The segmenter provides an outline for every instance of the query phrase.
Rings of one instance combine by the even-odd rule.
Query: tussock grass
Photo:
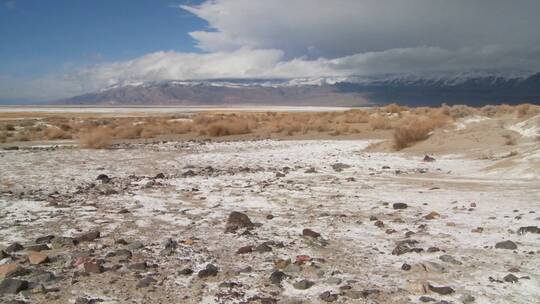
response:
[[[113,132],[110,128],[104,127],[98,127],[88,132],[80,134],[79,139],[79,145],[84,148],[96,149],[100,149],[108,147],[112,143],[113,139]]]

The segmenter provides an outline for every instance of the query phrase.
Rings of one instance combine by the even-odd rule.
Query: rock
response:
[[[423,159],[424,162],[434,162],[435,160],[436,159],[426,154],[424,158]]]
[[[201,278],[206,278],[212,276],[216,276],[218,272],[218,268],[212,264],[207,264],[206,268],[198,272],[198,277]]]
[[[517,249],[517,245],[513,242],[509,240],[505,241],[504,241],[496,243],[495,248],[502,249],[514,250]]]
[[[76,242],[91,242],[100,237],[100,232],[98,231],[90,231],[92,232],[87,232],[79,235],[74,238]]]
[[[17,264],[13,263],[8,263],[10,264],[6,264],[0,265],[0,278],[9,277],[9,275],[16,271],[19,266]]]
[[[337,285],[341,284],[343,280],[340,278],[336,277],[332,277],[327,280],[326,281],[327,284],[333,285]]]
[[[159,173],[153,178],[158,179],[163,179],[165,178],[165,174],[163,173]]]
[[[319,299],[320,299],[325,302],[334,302],[338,299],[338,295],[329,291],[326,291],[319,295]]]
[[[287,267],[291,262],[291,260],[289,259],[276,259],[274,262],[274,264],[275,268],[279,269],[283,269]]]
[[[47,271],[45,272],[37,273],[30,278],[31,281],[34,282],[42,284],[56,280],[58,278],[51,272]]]
[[[43,236],[36,239],[35,242],[37,244],[46,244],[51,243],[52,239],[56,238],[55,237],[54,235],[45,235],[47,236]]]
[[[129,265],[129,269],[136,270],[143,270],[147,269],[148,266],[146,261],[142,261],[144,262],[133,263]]]
[[[135,250],[139,249],[144,248],[144,244],[138,241],[130,243],[127,247],[131,250]]]
[[[398,210],[405,209],[409,206],[405,203],[394,203],[393,205],[393,209]]]
[[[101,181],[104,184],[109,183],[111,181],[110,177],[105,174],[99,174],[96,179],[97,180]]]
[[[75,304],[90,304],[90,300],[89,300],[86,298],[82,297],[78,297],[75,301]]]
[[[86,273],[97,273],[97,274],[105,272],[104,271],[104,267],[99,262],[95,261],[91,261],[83,264],[84,269]]]
[[[297,282],[293,283],[293,287],[296,289],[298,289],[303,290],[308,289],[314,285],[316,283],[304,279]]]
[[[0,250],[0,260],[1,260],[10,256],[10,255],[5,252],[6,251]]]
[[[320,233],[314,231],[308,228],[304,228],[306,229],[303,229],[302,234],[304,236],[311,237],[315,238],[320,237]]]
[[[317,173],[316,169],[313,167],[312,167],[308,169],[303,173],[309,173],[307,174],[313,173]]]
[[[270,280],[272,284],[279,284],[286,278],[286,274],[284,272],[280,271],[274,271],[270,276]]]
[[[411,269],[411,265],[410,265],[406,263],[404,263],[401,267],[402,270],[407,271]]]
[[[183,174],[182,172],[182,177],[186,178],[188,177],[192,177],[196,175],[196,173],[192,170],[189,170],[185,171]]]
[[[426,303],[430,302],[434,302],[437,300],[431,297],[425,296],[421,296],[419,299],[420,302]]]
[[[527,233],[540,234],[540,228],[539,228],[536,226],[528,226],[524,227],[520,227],[517,232],[520,235],[526,234]]]
[[[285,177],[286,175],[284,173],[278,172],[274,175],[278,178],[281,177]]]
[[[241,228],[252,228],[256,225],[254,225],[246,214],[239,212],[234,211],[229,214],[229,215],[226,226],[225,232],[228,233],[233,233],[237,230]]]
[[[37,244],[35,245],[31,245],[26,247],[26,250],[29,251],[33,251],[38,252],[47,250],[51,249],[45,244]]]
[[[0,284],[0,294],[16,294],[20,292],[21,291],[28,289],[29,283],[28,285],[28,281],[9,278],[5,278]]]
[[[444,262],[450,263],[456,265],[462,265],[462,262],[461,262],[453,257],[453,256],[445,254],[446,255],[442,255],[438,258]]]
[[[428,287],[430,291],[437,293],[441,295],[447,295],[451,294],[455,292],[451,287],[445,286],[439,286],[439,287],[428,284]]]
[[[377,220],[374,224],[376,227],[383,228],[384,226],[384,225],[383,221],[379,220]]]
[[[53,249],[59,249],[65,247],[72,246],[76,245],[76,241],[73,238],[69,237],[56,237],[51,240],[51,245]]]
[[[185,268],[181,270],[177,273],[185,276],[193,274],[194,271],[190,268]]]
[[[509,268],[508,271],[509,272],[517,273],[520,272],[520,269],[516,267],[511,267],[513,268]]]
[[[428,220],[432,220],[438,218],[440,218],[440,214],[434,211],[432,212],[431,212],[425,216],[423,217]]]
[[[519,278],[512,274],[509,274],[507,275],[502,279],[506,282],[513,283],[514,283],[518,282]]]
[[[11,253],[20,251],[24,249],[24,248],[21,244],[17,243],[13,243],[4,249],[5,252],[7,253]]]
[[[412,250],[406,244],[402,243],[400,243],[393,249],[392,254],[394,255],[398,255],[398,256],[409,252]]]
[[[136,286],[136,288],[145,288],[157,282],[155,279],[149,276],[146,276],[146,277],[140,280]]]
[[[332,169],[337,172],[340,172],[344,170],[342,169],[346,169],[351,167],[352,166],[342,163],[337,163],[332,165],[331,164]]]
[[[427,250],[427,252],[431,253],[438,252],[441,250],[437,247],[429,247]]]
[[[49,260],[47,255],[43,253],[35,251],[29,251],[28,254],[28,258],[30,262],[30,264],[36,265],[48,262],[48,260]]]
[[[259,245],[255,248],[255,251],[260,252],[258,253],[271,252],[272,250],[272,248],[266,244],[264,243]]]
[[[114,256],[126,258],[130,259],[132,256],[132,252],[130,250],[124,249],[119,249],[114,252]]]
[[[244,246],[239,248],[236,253],[237,254],[242,254],[251,253],[253,250],[253,246],[247,245],[249,246]]]
[[[476,228],[471,230],[471,232],[476,233],[481,233],[485,230],[484,229],[483,227],[478,227]]]

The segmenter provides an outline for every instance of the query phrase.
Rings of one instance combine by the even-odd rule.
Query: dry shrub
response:
[[[6,124],[5,126],[5,130],[8,131],[14,131],[16,130],[14,125],[12,124]]]
[[[88,132],[79,135],[79,145],[84,148],[98,149],[105,148],[111,144],[113,139],[112,130],[106,127],[98,127]]]
[[[403,106],[401,106],[395,103],[392,103],[381,108],[382,111],[387,113],[398,114],[404,111],[410,110],[408,109],[410,108]]]
[[[540,106],[538,106],[531,104],[521,104],[516,106],[517,117],[520,118],[536,115],[536,114],[540,113]]]
[[[206,129],[202,130],[204,135],[205,134],[212,137],[226,136],[231,135],[237,135],[250,133],[251,131],[247,122],[239,120],[232,119],[211,123]]]
[[[363,110],[356,109],[352,109],[345,112],[343,113],[344,117],[343,121],[347,123],[367,123],[369,119],[369,114],[367,111]]]
[[[394,131],[394,147],[398,150],[411,146],[417,142],[427,139],[432,131],[436,128],[442,127],[448,123],[446,116],[440,114],[438,115],[432,115],[431,117],[425,116],[412,116],[404,120]]]
[[[141,137],[141,134],[143,130],[143,126],[139,125],[127,124],[129,125],[123,125],[116,128],[115,131],[114,137],[120,139],[136,139]]]
[[[445,104],[441,105],[441,110],[443,114],[448,116],[455,120],[456,119],[462,118],[473,115],[478,111],[474,108],[464,105],[454,105],[451,107]]]
[[[376,115],[378,116],[371,116],[369,119],[369,123],[372,129],[375,130],[381,130],[392,129],[392,123],[389,117],[380,116]]]
[[[72,135],[69,133],[57,127],[47,127],[43,132],[43,138],[46,140],[52,140],[67,139],[71,139]]]

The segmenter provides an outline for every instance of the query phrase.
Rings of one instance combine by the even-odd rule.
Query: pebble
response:
[[[24,248],[25,247],[18,243],[13,243],[4,249],[5,252],[7,253],[11,253],[20,251],[24,249]]]
[[[28,289],[29,286],[28,281],[9,278],[5,278],[0,284],[0,294],[16,294],[20,292],[21,291]]]
[[[28,257],[30,264],[36,265],[48,262],[49,259],[47,255],[43,253],[35,251],[29,251],[28,253]]]
[[[509,274],[507,275],[502,279],[506,282],[513,283],[514,283],[518,282],[519,278],[512,274]]]
[[[320,237],[320,233],[314,231],[308,228],[304,228],[306,229],[303,229],[302,234],[304,236],[311,237],[315,238]]]
[[[496,243],[495,248],[502,249],[514,250],[517,249],[517,245],[513,242],[509,240],[505,241],[504,241]]]
[[[298,289],[303,290],[308,289],[314,285],[315,283],[311,281],[303,279],[297,282],[293,283],[293,287],[296,289]]]
[[[338,295],[329,291],[326,291],[319,295],[319,297],[320,299],[325,302],[333,302],[337,301],[338,297]]]
[[[272,284],[279,284],[286,278],[286,274],[284,272],[280,271],[274,271],[270,276],[270,280]]]
[[[236,254],[242,254],[251,253],[253,250],[253,246],[249,245],[241,247],[237,250]]]
[[[181,270],[178,273],[178,274],[187,276],[188,275],[194,274],[193,273],[194,271],[190,268],[185,268]]]
[[[393,209],[398,210],[405,209],[409,206],[405,203],[394,203],[393,205]]]
[[[238,229],[243,228],[251,228],[255,226],[246,214],[240,212],[234,211],[230,213],[227,221],[226,226],[225,232],[228,233],[233,233],[237,231]]]
[[[201,278],[206,278],[212,276],[216,276],[218,272],[218,268],[212,264],[207,264],[205,269],[202,270],[198,272],[198,277]]]
[[[455,292],[451,287],[445,286],[434,286],[430,284],[428,284],[428,287],[430,291],[443,295],[447,295],[451,294]]]
[[[138,288],[145,288],[157,282],[155,279],[149,276],[146,276],[146,277],[140,280],[136,286]]]

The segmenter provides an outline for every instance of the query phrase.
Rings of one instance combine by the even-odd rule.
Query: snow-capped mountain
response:
[[[74,97],[56,102],[64,104],[129,105],[222,105],[245,104],[300,105],[345,105],[349,106],[395,102],[412,105],[438,105],[442,103],[480,105],[492,103],[518,103],[523,102],[540,103],[540,73],[532,74],[519,73],[506,75],[475,73],[444,75],[383,75],[367,77],[363,76],[329,77],[282,79],[220,79],[198,80],[175,80],[151,82],[127,82],[119,83],[96,92]]]

